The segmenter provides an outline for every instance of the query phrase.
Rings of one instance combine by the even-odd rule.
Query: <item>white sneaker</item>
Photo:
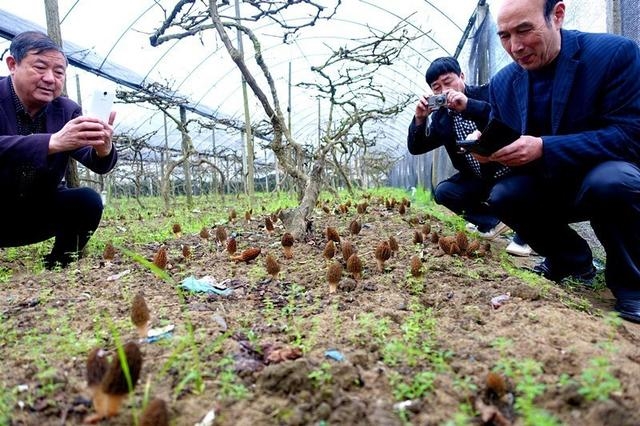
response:
[[[486,232],[479,232],[478,235],[481,238],[489,240],[493,240],[494,239],[503,233],[508,231],[509,229],[507,225],[502,222],[499,222],[495,227]]]
[[[478,232],[478,229],[476,225],[470,222],[467,222],[465,226],[465,229],[470,233],[474,233]]]
[[[519,244],[513,241],[506,247],[506,252],[512,255],[517,256],[525,257],[529,256],[532,252],[531,247],[527,244]]]

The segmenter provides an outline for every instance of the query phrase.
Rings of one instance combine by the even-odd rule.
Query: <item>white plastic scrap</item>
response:
[[[415,402],[412,400],[406,400],[394,404],[392,408],[396,411],[403,411],[405,410],[413,404]]]
[[[212,409],[206,414],[202,420],[194,425],[195,426],[212,426],[215,419],[215,413],[214,409]]]
[[[491,300],[491,306],[495,309],[497,309],[510,299],[510,293],[506,293],[498,296],[493,297]]]
[[[123,277],[127,275],[131,272],[129,269],[127,269],[119,273],[110,276],[105,280],[109,281],[113,281],[118,280]]]
[[[174,324],[170,324],[163,327],[155,328],[149,330],[147,336],[148,337],[156,337],[170,332],[174,330],[175,326]]]

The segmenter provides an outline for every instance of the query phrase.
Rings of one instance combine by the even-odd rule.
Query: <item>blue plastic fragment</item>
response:
[[[185,278],[180,285],[180,287],[193,292],[215,294],[223,296],[227,296],[231,294],[232,290],[228,288],[221,289],[214,286],[207,280],[198,279],[193,276],[188,276],[190,277]]]
[[[342,361],[344,360],[344,356],[341,352],[336,349],[330,349],[325,352],[325,357],[332,359],[336,361]]]
[[[154,336],[149,336],[143,339],[148,343],[153,343],[160,340],[170,338],[172,337],[172,332],[167,332],[162,334]]]
[[[148,343],[152,343],[162,339],[172,338],[172,333],[175,328],[175,325],[171,324],[166,325],[166,326],[158,328],[154,328],[148,331],[148,336],[141,340]]]

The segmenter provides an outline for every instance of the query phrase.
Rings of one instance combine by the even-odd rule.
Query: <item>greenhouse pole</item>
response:
[[[61,33],[57,0],[44,0],[47,27],[47,31],[50,38],[60,46],[63,47],[63,41]],[[77,164],[74,159],[70,158],[68,162],[65,178],[68,187],[80,187],[80,182],[77,168]],[[66,85],[66,80],[63,86],[62,96],[66,96],[67,92]]]
[[[251,204],[253,202],[254,192],[254,152],[253,139],[248,101],[247,87],[245,78],[242,75],[241,80],[241,84],[243,96],[245,122],[246,144],[246,179],[245,190],[250,199]],[[238,28],[237,33],[238,50],[240,55],[244,57],[242,38],[242,33]],[[236,0],[235,7],[236,20],[240,25],[240,12],[239,8],[240,0]]]
[[[57,44],[61,47],[63,47],[63,41],[61,33],[59,18],[58,4],[57,0],[44,0],[47,26],[47,31],[50,38]],[[67,93],[66,84],[66,80],[65,80],[62,93],[65,97]]]
[[[248,174],[247,169],[248,171],[247,149],[243,149],[241,155],[241,174],[243,177],[243,182],[244,190],[245,194],[248,194],[247,181]],[[244,140],[244,134],[245,134],[244,130],[240,130],[240,141],[241,147]]]
[[[276,191],[280,191],[280,185],[281,187],[279,172],[278,158],[275,155],[274,158],[274,162],[275,182],[275,189]]]
[[[613,0],[607,3],[607,31],[611,33],[618,34],[622,34],[622,22],[621,15],[620,0]]]
[[[167,116],[165,112],[163,115],[164,144],[164,148],[161,152],[160,170],[161,176],[164,176],[164,172],[166,163],[168,163],[168,137],[167,120]]]
[[[214,126],[212,129],[212,164],[217,167],[216,145],[216,141],[215,128]],[[212,169],[211,182],[211,187],[209,192],[213,192],[214,191],[214,187],[217,187],[216,182],[216,169],[214,168]]]
[[[289,130],[289,134],[293,134],[292,127],[291,117],[292,111],[292,65],[290,60],[288,63],[288,106],[287,110],[288,114],[287,121],[287,125]],[[278,170],[278,160],[277,156],[274,156],[274,165],[276,180],[276,190],[280,191],[280,184]]]
[[[291,134],[293,134],[292,127],[291,117],[292,109],[292,68],[291,63],[289,60],[288,67],[288,109],[287,107],[288,116],[287,121],[288,119],[288,127]]]
[[[274,156],[274,162],[275,182],[275,189],[276,191],[280,191],[281,184],[280,181],[279,171],[278,158]]]
[[[231,193],[231,177],[229,161],[229,157],[227,155],[225,158],[225,168],[226,176],[229,176],[226,180],[226,192],[227,194]]]
[[[180,106],[180,115],[182,143],[182,148],[183,154],[185,158],[183,162],[183,167],[185,183],[185,191],[187,198],[187,204],[190,209],[193,205],[193,199],[191,177],[189,157],[188,157],[190,152],[189,145],[188,137],[186,133],[186,110],[184,106]]]
[[[269,174],[266,170],[265,175],[265,192],[268,193],[269,191],[269,185],[268,178]],[[265,165],[267,164],[268,158],[266,148],[264,151],[265,161]],[[277,158],[276,160],[276,175],[277,173]]]
[[[317,119],[318,121],[317,132],[318,146],[322,145],[321,144],[321,101],[320,97],[318,97],[317,112]]]

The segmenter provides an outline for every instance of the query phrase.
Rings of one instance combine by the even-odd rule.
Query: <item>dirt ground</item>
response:
[[[144,401],[155,396],[167,401],[172,425],[195,425],[213,411],[216,425],[354,425],[533,424],[525,403],[527,381],[539,388],[532,401],[535,409],[553,416],[559,425],[640,425],[640,326],[612,318],[613,297],[605,287],[561,286],[519,271],[537,261],[537,257],[515,258],[505,255],[506,237],[493,242],[487,255],[447,255],[436,242],[414,243],[414,234],[426,223],[443,237],[456,231],[411,205],[404,215],[371,198],[367,213],[358,216],[353,205],[343,215],[332,206],[328,214],[316,208],[311,231],[293,246],[293,259],[284,258],[280,241],[284,231],[279,221],[271,234],[265,230],[266,211],[225,225],[230,236],[234,231],[239,251],[258,246],[262,252],[253,262],[233,262],[221,244],[200,238],[197,231],[175,236],[169,231],[175,218],[150,217],[130,219],[114,215],[105,219],[96,238],[128,234],[136,226],[163,228],[164,239],[151,244],[122,244],[150,261],[163,242],[169,249],[168,279],[163,280],[135,259],[119,250],[112,262],[105,262],[97,249],[64,271],[35,271],[32,259],[7,259],[7,250],[0,251],[0,266],[14,270],[11,280],[0,285],[0,359],[1,411],[8,425],[45,425],[80,424],[93,410],[85,376],[87,353],[97,345],[113,352],[115,342],[138,339],[129,317],[133,295],[142,291],[152,314],[151,327],[175,325],[172,335],[151,343],[140,343],[144,361],[139,382],[118,415],[102,424],[121,425],[137,424]],[[330,294],[326,280],[327,262],[323,257],[326,226],[336,227],[342,239],[351,241],[364,264],[363,279],[356,283],[345,270],[337,292]],[[229,295],[197,294],[176,289],[190,275],[199,278],[213,276],[230,290]],[[379,242],[392,236],[399,242],[399,251],[385,263],[384,272],[377,271],[374,251]],[[397,376],[407,382],[425,372],[433,373],[431,385],[420,391],[398,392]],[[403,340],[422,343],[421,352],[410,356],[410,343],[391,360],[388,343]],[[592,375],[596,384],[618,379],[620,386],[610,392],[597,388],[589,397],[582,391]],[[275,280],[265,272],[265,257],[269,252],[278,260],[281,271]],[[412,256],[420,256],[424,273],[419,279],[410,276]],[[503,389],[486,378],[491,370],[506,376]],[[353,218],[359,218],[363,229],[354,236],[347,229]],[[605,367],[591,371],[594,360],[604,360]],[[184,244],[192,249],[188,259],[181,254]],[[526,361],[534,361],[539,368],[525,369]],[[416,340],[408,338],[408,330],[419,335]],[[418,326],[412,322],[420,314]]]

